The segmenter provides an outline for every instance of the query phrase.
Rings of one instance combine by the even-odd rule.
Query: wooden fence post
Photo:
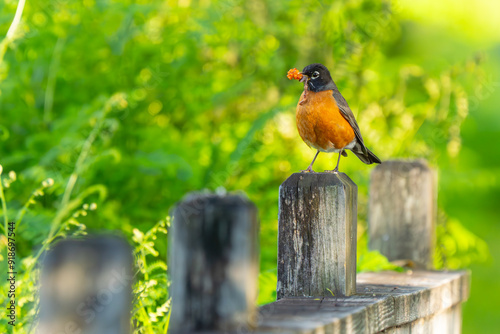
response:
[[[369,210],[369,226],[370,248],[379,251],[391,261],[400,260],[410,261],[417,267],[431,269],[435,238],[436,199],[435,174],[424,161],[386,161],[374,169],[371,175]]]
[[[357,195],[357,186],[345,173],[293,173],[280,187],[279,211],[278,260],[278,273],[277,298],[311,296],[317,297],[348,296],[356,294]]]
[[[172,284],[170,290],[172,298],[172,312],[169,333],[185,333],[191,331],[222,330],[226,331],[243,330],[255,326],[258,270],[258,219],[256,206],[243,196],[235,195],[222,196],[203,194],[193,194],[186,197],[174,210],[169,242],[169,267]]]
[[[130,333],[131,293],[131,285],[133,281],[133,259],[131,247],[121,238],[105,236],[100,236],[79,240],[64,240],[55,245],[53,249],[48,252],[43,262],[40,291],[39,321],[36,334],[65,333],[96,334],[118,333],[123,334]]]

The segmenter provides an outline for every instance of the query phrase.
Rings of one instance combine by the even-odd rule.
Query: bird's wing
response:
[[[353,129],[355,133],[358,143],[360,143],[363,149],[363,151],[366,150],[360,130],[353,113],[344,98],[338,90],[339,89],[333,89],[333,96],[342,115],[346,119]]]

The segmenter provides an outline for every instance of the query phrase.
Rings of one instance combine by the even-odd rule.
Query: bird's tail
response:
[[[354,151],[352,151],[360,160],[366,164],[378,163],[378,164],[382,163],[380,159],[372,152],[368,149],[366,147],[364,152],[364,150]]]

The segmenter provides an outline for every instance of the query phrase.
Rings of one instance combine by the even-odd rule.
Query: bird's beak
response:
[[[299,82],[306,82],[309,78],[308,76],[303,73],[299,73],[303,75],[301,79],[300,78]]]

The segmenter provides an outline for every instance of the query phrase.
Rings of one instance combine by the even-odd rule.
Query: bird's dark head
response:
[[[306,66],[301,72],[304,77],[299,81],[303,82],[307,82],[308,88],[311,91],[316,92],[334,89],[335,85],[332,79],[329,71],[324,65],[317,63]]]

